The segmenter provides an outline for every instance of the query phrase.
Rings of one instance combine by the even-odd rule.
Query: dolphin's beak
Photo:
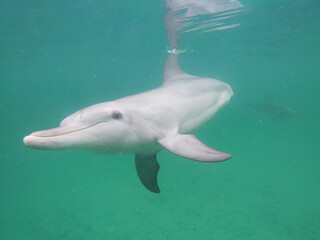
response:
[[[39,137],[51,137],[65,134],[69,132],[70,132],[70,128],[60,127],[56,127],[58,128],[54,128],[46,130],[34,132],[35,133],[30,134],[30,136]]]
[[[44,150],[47,149],[49,150],[60,149],[68,148],[68,144],[70,146],[71,142],[71,138],[72,133],[73,133],[89,127],[80,127],[80,128],[75,126],[71,127],[69,126],[65,126],[63,127],[59,127],[51,129],[40,131],[35,132],[25,137],[24,136],[23,142],[24,140],[25,145],[31,148]]]
[[[28,147],[36,149],[40,149],[44,150],[45,149],[49,149],[46,145],[47,141],[45,141],[44,137],[39,137],[33,136],[31,133],[31,135],[24,137],[23,142],[24,140],[24,144]]]

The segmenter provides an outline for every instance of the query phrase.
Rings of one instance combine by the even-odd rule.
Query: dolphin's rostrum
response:
[[[233,93],[229,85],[215,79],[192,76],[185,73],[179,67],[177,54],[172,54],[168,59],[165,66],[162,86],[158,88],[138,94],[122,98],[114,101],[97,104],[76,112],[65,119],[60,123],[60,127],[32,133],[24,138],[24,142],[27,146],[35,149],[48,150],[76,149],[90,151],[103,154],[117,154],[128,153],[135,154],[135,162],[138,175],[144,186],[152,192],[161,192],[157,183],[157,175],[159,168],[155,155],[164,148],[177,155],[193,160],[205,162],[217,162],[229,159],[233,155],[215,150],[207,146],[190,133],[197,129],[213,116],[221,107],[227,104]]]

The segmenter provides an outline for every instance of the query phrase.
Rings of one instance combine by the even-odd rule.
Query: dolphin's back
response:
[[[140,115],[147,116],[152,119],[158,124],[160,120],[163,125],[170,125],[170,123],[180,130],[178,132],[185,133],[190,132],[197,128],[212,117],[212,115],[229,101],[233,93],[229,85],[220,81],[213,79],[190,76],[190,78],[181,79],[162,86],[153,90],[142,93],[117,100],[127,106],[131,106],[132,111],[140,111]]]

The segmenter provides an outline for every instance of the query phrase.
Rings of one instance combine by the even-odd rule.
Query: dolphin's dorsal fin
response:
[[[175,54],[171,54],[167,60],[166,64],[165,65],[163,76],[163,84],[183,78],[191,77],[191,75],[184,73],[181,69],[179,65],[178,58],[178,54],[174,53]]]
[[[232,155],[227,153],[221,152],[217,150],[211,148],[206,145],[199,140],[193,135],[175,134],[176,135],[171,135],[157,141],[162,145],[162,146],[171,152],[182,157],[197,161],[206,162],[217,162],[226,160],[232,157]]]
[[[137,173],[141,182],[146,188],[152,192],[156,193],[160,193],[160,190],[157,181],[157,175],[160,167],[157,161],[155,153],[154,155],[146,155],[136,154],[135,157],[135,164]]]

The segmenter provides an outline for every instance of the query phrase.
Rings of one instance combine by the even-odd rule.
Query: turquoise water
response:
[[[230,30],[207,33],[192,32],[181,35],[180,47],[187,50],[180,58],[182,70],[194,75],[214,77],[231,85],[235,94],[230,103],[218,112],[196,135],[211,147],[234,154],[233,158],[223,163],[207,164],[187,160],[163,150],[158,156],[160,168],[158,181],[162,192],[158,194],[149,193],[141,184],[137,176],[132,155],[106,156],[74,151],[38,151],[26,148],[22,141],[24,136],[34,131],[56,127],[63,118],[84,107],[151,89],[160,85],[168,47],[163,19],[165,13],[163,1],[53,1],[1,0],[0,5],[0,120],[1,126],[0,147],[0,240],[47,239],[195,239],[199,240],[216,239],[320,239],[320,138],[319,116],[320,88],[320,4],[317,0],[299,1],[243,1],[243,12],[233,19],[241,26]]]

